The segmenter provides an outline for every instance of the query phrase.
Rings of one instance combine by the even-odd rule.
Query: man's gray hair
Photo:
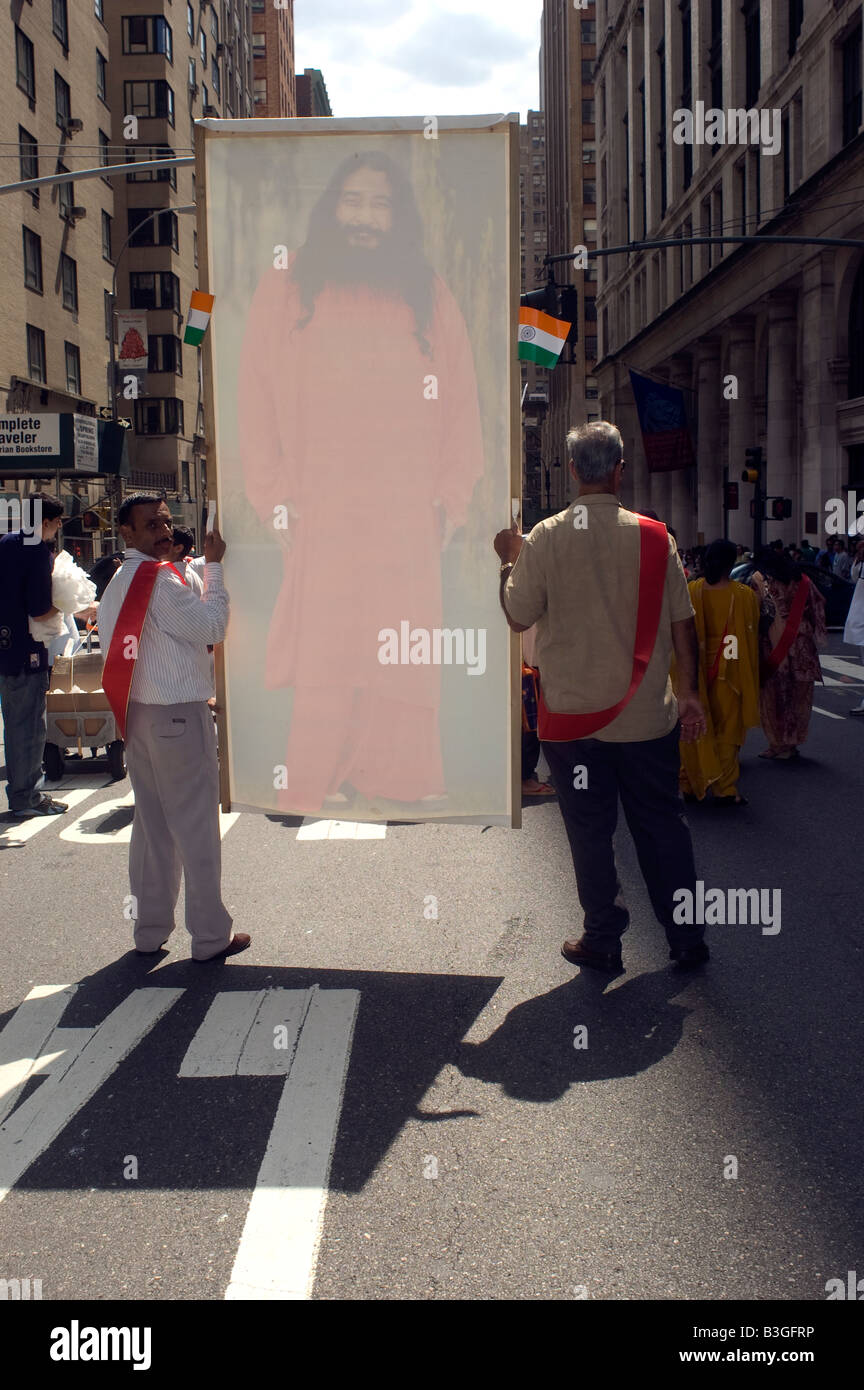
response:
[[[610,479],[615,467],[623,460],[623,445],[620,433],[616,426],[606,421],[597,421],[571,429],[566,436],[568,459],[574,464],[579,479],[586,484],[604,483]]]

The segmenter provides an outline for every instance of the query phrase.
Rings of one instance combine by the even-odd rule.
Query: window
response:
[[[723,59],[722,36],[722,0],[711,0],[710,27],[710,43],[708,61],[710,75],[711,105],[717,109],[723,109]],[[715,152],[719,146],[713,145],[711,150]]]
[[[74,259],[62,252],[61,259],[62,303],[64,308],[77,314],[78,302],[77,266]]]
[[[135,431],[140,434],[183,434],[183,401],[173,397],[140,399],[135,402]]]
[[[112,334],[113,320],[113,306],[111,293],[107,290],[103,290],[103,302],[104,322],[105,336],[106,340],[110,340]]]
[[[130,307],[137,309],[154,309],[159,308],[172,309],[179,313],[180,304],[179,280],[172,272],[131,272],[130,277]]]
[[[97,95],[103,103],[107,103],[107,61],[103,54],[97,49],[96,56],[97,84]]]
[[[41,238],[28,228],[23,227],[24,282],[26,287],[42,294],[43,286],[41,244]]]
[[[581,40],[583,44],[596,44],[596,22],[591,20],[581,20]]]
[[[150,335],[148,339],[148,372],[167,372],[182,376],[182,352],[180,339],[173,335],[162,334],[158,335]]]
[[[72,181],[57,185],[58,193],[58,208],[60,216],[64,218],[69,217],[74,201],[74,190]],[[68,172],[65,165],[58,162],[55,173],[61,173]]]
[[[582,145],[582,162],[586,164],[594,163],[596,159],[596,145],[592,143],[588,143]]]
[[[864,396],[864,261],[858,270],[851,294],[848,323],[848,356],[849,362],[848,399]]]
[[[189,38],[194,42],[195,34],[195,22],[193,6],[187,1],[186,9],[187,13],[187,33]]]
[[[204,107],[207,107],[209,104],[209,96],[208,89],[206,83],[202,83],[202,102]]]
[[[211,7],[210,16],[210,23],[211,35],[214,42],[218,43],[219,36],[218,19],[215,9],[212,5]]]
[[[267,104],[267,81],[265,77],[255,77],[253,81],[254,97],[254,105]]]
[[[106,167],[111,164],[110,139],[109,135],[100,129],[98,133],[100,154],[100,166]],[[110,179],[106,177],[102,180],[107,183],[110,188],[112,185]]]
[[[217,59],[214,56],[211,60],[211,78],[213,87],[217,97],[220,95],[220,88],[221,88],[219,67]]]
[[[104,22],[103,6],[103,0],[94,0],[94,13],[96,18],[102,22]]]
[[[127,16],[123,18],[123,53],[128,54],[163,54],[169,62],[173,62],[173,34],[170,26],[162,16]]]
[[[52,31],[61,44],[64,50],[68,50],[68,20],[66,0],[52,0]]]
[[[585,341],[585,350],[586,360],[596,360],[597,356],[597,338],[595,334],[592,336],[586,336]]]
[[[795,53],[799,36],[803,23],[803,16],[804,0],[788,0],[788,22],[789,36],[788,55],[790,59]]]
[[[142,118],[166,118],[174,126],[174,96],[172,87],[163,79],[153,81],[124,81],[124,115],[132,114]]]
[[[27,131],[19,125],[18,129],[19,147],[19,173],[21,181],[39,178],[38,155],[38,145],[35,138]],[[32,190],[33,204],[38,206],[39,190]]]
[[[583,180],[583,204],[596,204],[596,182],[593,180]]]
[[[749,109],[757,105],[761,83],[760,22],[759,0],[746,0],[743,7],[745,38],[745,103]]]
[[[193,262],[195,267],[198,268],[198,245],[197,230],[193,229]]]
[[[587,59],[583,58],[581,61],[581,76],[583,84],[593,84],[595,64],[594,58]]]
[[[64,341],[66,377],[66,391],[79,396],[81,392],[80,350],[78,346]]]
[[[680,7],[681,19],[682,83],[681,107],[686,110],[691,110],[692,84],[692,20],[690,0],[682,0]],[[692,181],[693,167],[693,147],[691,143],[686,143],[682,146],[683,180],[683,188],[687,189]]]
[[[708,237],[712,236],[711,205],[710,197],[703,200],[701,205],[702,219],[702,226],[701,235]],[[712,265],[713,255],[713,245],[709,242],[705,247],[706,268],[710,269]]]
[[[55,97],[55,117],[57,126],[64,130],[71,118],[71,96],[69,84],[55,71],[54,75]]]
[[[178,250],[178,234],[176,234],[176,213],[166,210],[155,218],[156,207],[130,207],[128,211],[129,237],[129,246],[170,246]]]
[[[112,261],[112,217],[103,209],[101,213],[102,243],[102,254],[104,259],[110,262]]]
[[[583,124],[593,124],[595,119],[595,104],[593,99],[582,101],[582,120]]]
[[[745,163],[742,159],[735,167],[735,173],[736,193],[738,202],[739,220],[739,230],[741,235],[748,235],[747,214],[747,184]]]
[[[748,191],[748,205],[751,209],[752,229],[755,232],[761,219],[761,147],[748,151],[746,158],[748,169],[749,186]]]
[[[127,182],[169,182],[172,188],[176,190],[176,168],[172,167],[158,170],[143,170],[139,172],[131,171],[126,174]],[[174,151],[171,147],[161,146],[140,146],[128,148],[126,162],[134,162],[140,157],[142,163],[157,159],[174,157]]]
[[[188,60],[188,86],[193,87],[197,86],[196,79],[196,65],[194,57],[190,57]]]
[[[845,146],[857,135],[862,120],[862,66],[861,61],[862,27],[859,23],[842,45],[842,141]]]
[[[665,43],[662,39],[657,49],[659,88],[659,104],[657,146],[659,157],[660,195],[660,209],[661,217],[665,214],[668,202],[667,152],[666,131],[666,76]]]
[[[253,32],[252,40],[253,48],[253,58],[266,58],[266,34],[262,32]]]
[[[202,28],[199,35],[199,47],[202,63],[206,70],[207,58],[207,45],[206,36]]]
[[[44,331],[27,323],[26,328],[28,371],[28,375],[31,379],[44,384],[47,380],[46,367],[45,338]]]

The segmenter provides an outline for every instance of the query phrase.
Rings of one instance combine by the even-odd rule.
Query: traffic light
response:
[[[560,291],[560,309],[557,315],[563,320],[570,323],[571,327],[566,340],[571,343],[578,341],[578,319],[579,301],[578,290],[572,286],[563,286]]]
[[[726,511],[739,510],[739,490],[737,482],[726,482],[724,489],[724,506]]]
[[[744,451],[747,465],[742,473],[742,481],[754,484],[758,483],[763,463],[763,451],[762,446],[748,448]]]
[[[772,499],[772,518],[776,520],[782,520],[790,518],[792,514],[792,503],[791,499],[782,497],[776,497]]]
[[[82,532],[91,532],[99,530],[108,529],[109,523],[105,515],[95,509],[88,509],[81,513],[80,520]]]
[[[558,292],[554,283],[547,283],[545,287],[524,293],[520,297],[520,307],[531,308],[547,314],[553,317],[559,317]]]

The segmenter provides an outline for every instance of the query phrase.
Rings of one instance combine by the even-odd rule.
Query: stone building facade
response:
[[[767,493],[792,498],[792,518],[766,522],[766,539],[815,539],[824,533],[827,500],[864,487],[864,248],[789,244],[707,244],[598,257],[599,381],[601,411],[622,429],[628,462],[625,499],[638,508],[651,508],[676,528],[681,545],[723,534],[723,477],[739,481],[740,510],[729,512],[728,535],[737,542],[750,543],[749,488],[740,481],[747,447],[763,447]],[[611,247],[638,240],[747,235],[863,239],[862,0],[597,0],[597,137],[600,246]],[[684,389],[696,445],[695,468],[648,474],[629,377],[631,368]],[[682,111],[693,113],[693,143],[687,143]],[[759,113],[762,124],[740,122],[744,111]]]

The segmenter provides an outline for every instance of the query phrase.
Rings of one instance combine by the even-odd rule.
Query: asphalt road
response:
[[[624,943],[626,973],[615,979],[573,969],[558,952],[581,922],[563,826],[554,800],[526,805],[523,829],[389,825],[382,839],[304,839],[300,822],[244,813],[225,824],[223,889],[237,929],[252,931],[252,949],[222,965],[191,964],[182,921],[157,963],[134,956],[125,910],[129,783],[108,784],[105,772],[71,771],[55,794],[81,789],[81,803],[23,840],[20,823],[0,820],[0,1088],[25,1079],[0,1132],[0,1278],[41,1278],[43,1299],[222,1299],[237,1280],[324,1300],[825,1299],[825,1281],[863,1268],[861,1086],[863,723],[844,716],[864,690],[853,652],[832,635],[826,688],[818,689],[810,739],[798,764],[761,763],[762,735],[751,734],[742,765],[749,806],[737,812],[695,807],[690,817],[700,874],[708,886],[781,889],[782,930],[769,936],[757,924],[709,928],[713,962],[690,977],[670,970],[663,933],[652,917],[627,831],[619,832],[619,866],[633,921]],[[281,1011],[300,1020],[278,1061],[255,1041]],[[73,986],[48,1025],[36,1027],[55,994],[18,1009],[37,986]],[[41,1076],[13,1070],[28,1048],[44,1061]],[[335,1134],[319,1243],[316,1183],[323,1182]],[[254,1033],[255,1007],[279,1007]]]

